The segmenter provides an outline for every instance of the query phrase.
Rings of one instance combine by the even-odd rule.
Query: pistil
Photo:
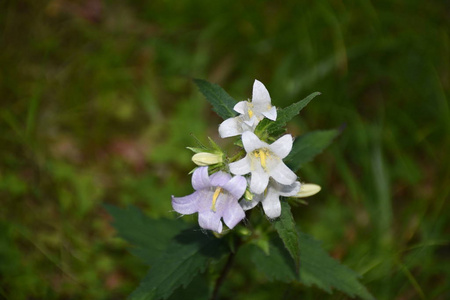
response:
[[[215,191],[213,195],[212,205],[211,210],[215,212],[216,212],[216,202],[220,194],[222,193],[223,189],[220,187],[216,187]]]

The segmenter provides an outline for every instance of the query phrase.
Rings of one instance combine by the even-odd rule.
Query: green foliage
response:
[[[250,250],[247,255],[250,257],[255,266],[260,272],[264,273],[269,280],[279,280],[288,283],[300,280],[299,279],[299,271],[293,262],[292,258],[279,237],[271,236],[268,246],[269,251],[266,253],[259,247],[252,245]]]
[[[297,229],[295,221],[292,215],[291,210],[289,204],[285,201],[281,201],[281,216],[275,220],[273,224],[280,237],[295,263],[295,269],[297,273],[299,269],[301,256],[300,249],[299,233]]]
[[[307,286],[315,285],[320,288],[330,293],[335,289],[342,291],[351,297],[357,296],[362,299],[368,300],[375,299],[358,280],[359,275],[330,257],[322,248],[320,244],[309,235],[299,232],[300,258],[300,272],[296,273],[292,259],[283,244],[280,238],[275,236],[271,236],[269,247],[270,251],[268,255],[258,247],[253,246],[251,256],[255,266],[271,280],[278,280],[286,282],[292,282],[299,281]]]
[[[302,165],[313,159],[316,155],[321,153],[326,147],[330,145],[332,141],[340,132],[339,130],[328,130],[324,131],[313,131],[299,137],[294,140],[292,151],[290,153],[285,159],[287,166],[291,168],[293,171],[297,171]]]
[[[351,6],[337,1],[287,1],[269,8],[267,1],[192,1],[181,1],[175,6],[165,1],[101,1],[101,9],[92,1],[34,1],[0,1],[1,48],[0,53],[0,175],[1,223],[8,224],[8,233],[1,239],[4,264],[0,263],[0,299],[124,299],[147,270],[139,260],[127,253],[128,244],[115,238],[100,202],[144,206],[149,215],[158,219],[170,216],[170,195],[184,195],[192,191],[186,176],[192,166],[191,153],[184,148],[193,142],[188,133],[216,137],[217,128],[206,125],[205,120],[214,121],[215,116],[205,109],[203,97],[192,90],[189,77],[205,78],[223,84],[231,95],[249,95],[255,77],[268,87],[275,106],[286,107],[314,91],[323,92],[320,101],[308,106],[308,112],[290,122],[289,131],[295,134],[346,123],[348,127],[336,143],[316,159],[316,164],[304,164],[299,174],[304,181],[320,183],[324,188],[305,209],[296,211],[294,215],[305,231],[322,240],[327,251],[365,276],[362,281],[380,300],[421,298],[421,292],[429,299],[447,299],[450,274],[448,244],[450,179],[449,172],[450,122],[448,75],[450,71],[448,6],[445,1],[353,1]],[[227,299],[342,299],[342,295],[325,295],[316,289],[306,289],[296,285],[270,284],[258,285],[259,269],[237,265],[224,291],[233,291]]]
[[[157,260],[165,251],[172,239],[183,230],[188,229],[188,224],[180,220],[166,219],[155,219],[145,216],[138,208],[131,206],[125,209],[122,209],[112,205],[104,205],[108,212],[113,216],[114,220],[113,224],[119,235],[133,246],[129,251],[149,265],[153,265]]]
[[[287,107],[282,109],[279,109],[277,113],[277,117],[276,121],[272,121],[268,119],[265,119],[260,122],[255,130],[256,134],[263,135],[266,131],[269,135],[276,136],[282,134],[285,130],[286,124],[293,118],[298,115],[303,108],[313,99],[322,93],[316,92],[311,94],[304,99],[295,103],[294,103]]]
[[[334,288],[343,292],[353,297],[356,296],[366,300],[375,299],[358,280],[359,275],[347,267],[342,265],[337,261],[329,256],[322,248],[319,242],[313,239],[311,236],[302,233],[300,234],[301,256],[301,261],[300,278],[303,283],[309,286],[309,285],[314,284],[323,289],[329,292]]]
[[[222,240],[213,237],[204,233],[191,229],[183,232],[174,238],[162,255],[152,266],[146,277],[142,281],[138,288],[131,294],[130,299],[142,300],[159,299],[165,299],[169,297],[175,289],[181,286],[186,287],[199,272],[203,272],[208,264],[212,260],[218,260],[228,252],[226,247]]]
[[[194,79],[195,84],[196,84],[200,91],[210,103],[213,107],[213,109],[218,115],[224,119],[229,119],[227,118],[234,117],[237,113],[233,109],[236,103],[236,101],[224,90],[220,86],[201,79]]]
[[[226,245],[223,241],[207,234],[188,227],[186,223],[180,220],[161,219],[157,220],[145,216],[138,208],[132,207],[121,209],[111,205],[106,205],[106,209],[114,218],[114,225],[119,235],[133,245],[131,252],[151,266],[150,270],[137,289],[130,297],[130,299],[166,299],[180,286],[186,287],[199,272],[203,272],[211,260],[218,260],[228,252]]]

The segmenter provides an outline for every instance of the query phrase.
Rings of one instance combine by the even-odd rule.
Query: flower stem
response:
[[[215,283],[214,289],[211,297],[210,300],[217,300],[218,298],[220,288],[224,282],[226,277],[231,269],[235,257],[237,253],[238,249],[242,243],[243,242],[239,239],[236,243],[235,250],[234,252],[231,252],[220,274]]]

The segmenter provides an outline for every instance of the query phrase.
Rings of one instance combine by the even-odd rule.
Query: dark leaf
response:
[[[222,89],[219,85],[211,83],[207,81],[199,79],[194,79],[195,84],[196,84],[200,91],[210,103],[213,107],[213,109],[218,115],[224,119],[227,119],[236,116],[237,113],[233,110],[234,105],[235,107],[236,102],[226,91]]]

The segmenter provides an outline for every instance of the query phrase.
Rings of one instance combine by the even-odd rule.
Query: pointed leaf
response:
[[[270,281],[277,280],[289,283],[289,282],[298,281],[298,278],[292,258],[285,248],[281,239],[273,235],[268,243],[269,249],[268,253],[265,253],[263,249],[255,245],[249,245],[246,256],[251,258],[252,261],[258,270],[266,275]]]
[[[227,119],[236,116],[237,113],[233,110],[234,105],[235,107],[236,102],[226,91],[222,89],[219,85],[211,83],[207,81],[199,79],[194,79],[195,84],[196,84],[200,91],[210,103],[213,107],[213,109],[218,115],[224,119]]]
[[[334,128],[333,130],[315,131],[310,132],[295,139],[293,145],[292,149],[289,155],[284,160],[288,167],[290,167],[294,172],[298,170],[302,165],[311,160],[318,154],[322,152],[326,147],[330,145],[332,141],[341,131]]]
[[[299,234],[293,217],[291,211],[289,204],[285,201],[281,201],[281,216],[275,220],[273,224],[278,234],[295,263],[295,270],[297,274],[300,266],[300,247]]]
[[[212,236],[199,231],[187,230],[176,236],[165,252],[155,263],[151,268],[147,275],[141,282],[138,288],[131,294],[130,299],[148,300],[153,299],[165,299],[169,297],[175,289],[181,286],[186,287],[198,273],[204,271],[209,261],[214,260],[219,260],[221,257],[229,252],[223,241]]]
[[[134,246],[130,250],[130,252],[141,259],[146,263],[150,265],[154,263],[156,259],[163,253],[173,237],[189,226],[181,220],[161,219],[157,220],[147,217],[137,208],[132,206],[122,209],[112,205],[105,205],[105,208],[114,219],[113,225],[117,231],[119,236],[126,240]]]
[[[309,286],[313,284],[330,293],[332,288],[337,289],[352,297],[357,296],[365,300],[370,300],[375,299],[358,280],[359,276],[356,272],[341,264],[326,253],[322,248],[319,242],[315,240],[310,236],[300,232],[301,256],[300,278],[302,283]]]
[[[277,117],[276,121],[272,121],[268,119],[262,120],[257,126],[256,131],[260,136],[266,131],[271,135],[275,136],[281,134],[285,131],[285,127],[287,123],[294,117],[300,113],[300,112],[312,99],[321,94],[320,92],[314,92],[302,100],[292,104],[285,108],[279,109],[277,113]]]
[[[258,270],[262,272],[267,276],[269,280],[278,280],[286,282],[299,281],[308,286],[313,284],[331,294],[333,288],[341,291],[352,297],[357,296],[362,299],[367,300],[375,299],[358,280],[359,275],[347,267],[341,264],[326,253],[318,242],[305,233],[299,232],[301,248],[300,271],[299,277],[295,272],[293,261],[287,250],[283,247],[281,239],[275,235],[270,238],[270,255],[265,254],[262,250],[257,247],[252,245],[247,255],[251,258]]]

